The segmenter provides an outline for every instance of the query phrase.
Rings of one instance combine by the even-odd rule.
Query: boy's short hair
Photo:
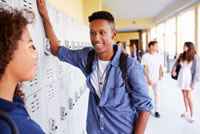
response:
[[[91,13],[93,14],[88,17],[89,22],[92,22],[93,20],[102,19],[106,20],[113,23],[115,22],[114,18],[112,14],[106,11],[98,11],[93,13]]]
[[[153,46],[159,42],[156,41],[150,41],[148,45],[149,49],[152,45]]]
[[[106,20],[113,25],[114,30],[115,28],[115,20],[113,16],[110,12],[106,11],[98,11],[93,13],[88,17],[88,21],[91,22],[95,20],[100,19]]]

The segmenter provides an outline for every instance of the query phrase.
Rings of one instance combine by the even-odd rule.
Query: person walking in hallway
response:
[[[154,116],[158,118],[160,117],[160,98],[158,86],[159,80],[161,80],[163,76],[163,60],[161,56],[158,52],[158,45],[157,47],[158,42],[156,41],[150,41],[148,45],[148,51],[147,53],[143,55],[141,63],[142,65],[143,63],[144,67],[146,79],[149,85],[153,89],[154,97],[154,103],[155,111]]]
[[[180,71],[178,77],[178,85],[180,88],[182,92],[184,104],[185,106],[185,112],[180,116],[188,120],[190,123],[194,122],[193,102],[192,99],[192,91],[194,88],[195,83],[196,85],[197,79],[197,58],[196,51],[192,42],[185,42],[184,44],[183,53],[181,53],[178,59],[181,66]],[[176,76],[175,65],[172,72],[172,75]]]

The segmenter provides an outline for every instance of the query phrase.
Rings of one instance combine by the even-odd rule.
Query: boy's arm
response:
[[[45,0],[37,0],[37,4],[39,12],[42,18],[43,23],[45,31],[45,33],[48,39],[49,39],[51,51],[53,55],[57,56],[58,54],[59,47],[58,40],[52,26],[49,18],[48,13],[46,6]]]

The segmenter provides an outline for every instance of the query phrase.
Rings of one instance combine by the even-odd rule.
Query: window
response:
[[[154,27],[150,30],[150,40],[148,41],[156,40],[157,36],[157,29],[158,28]]]
[[[198,54],[200,54],[200,6],[199,4],[198,11],[198,44],[197,42],[198,46]]]
[[[143,32],[142,35],[142,46],[143,50],[145,50],[146,52],[147,48],[147,32]]]
[[[191,9],[183,13],[178,16],[178,23],[177,21],[178,27],[177,35],[178,45],[177,43],[178,48],[177,49],[178,53],[181,53],[183,49],[183,45],[185,41],[190,41],[194,42],[195,40],[195,10],[193,9]]]
[[[174,18],[176,17],[172,18],[166,21],[165,26],[165,50],[169,55],[171,58],[175,56],[176,54],[176,18]]]
[[[165,34],[164,30],[165,32],[165,25],[166,24],[162,23],[158,25],[157,26],[152,28],[150,32],[150,41],[154,40],[158,41],[158,46],[159,52],[163,53],[165,49],[165,39],[164,38]]]
[[[158,25],[157,30],[157,38],[159,50],[159,52],[163,53],[165,50],[165,23],[162,23]]]

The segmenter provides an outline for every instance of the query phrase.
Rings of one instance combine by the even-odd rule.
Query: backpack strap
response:
[[[125,86],[126,89],[128,93],[132,91],[131,90],[128,80],[128,65],[127,64],[128,54],[127,54],[123,52],[122,52],[120,56],[120,62],[119,66],[122,73],[122,78],[124,82]]]
[[[92,71],[92,65],[95,58],[95,50],[94,49],[90,51],[89,51],[87,59],[87,61],[85,69],[86,74],[90,74]]]

